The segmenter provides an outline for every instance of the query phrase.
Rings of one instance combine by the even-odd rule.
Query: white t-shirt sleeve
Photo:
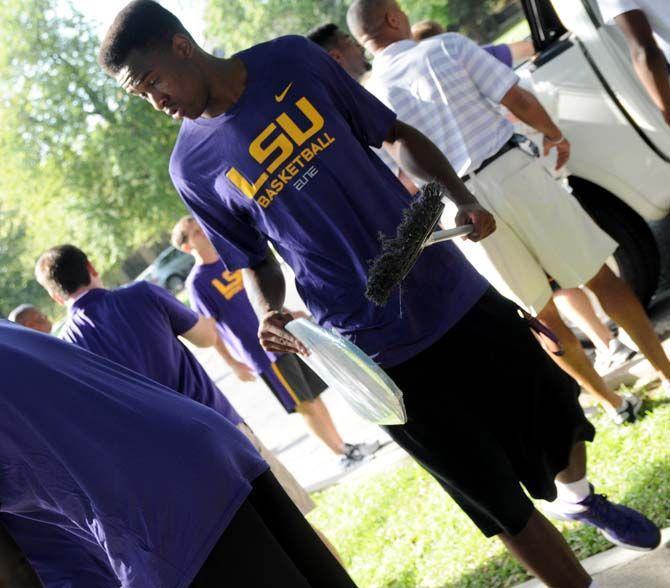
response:
[[[615,17],[627,12],[641,9],[639,2],[636,0],[597,0],[604,22],[612,21]]]

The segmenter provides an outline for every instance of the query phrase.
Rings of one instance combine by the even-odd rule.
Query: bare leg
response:
[[[614,274],[607,266],[603,266],[596,276],[589,281],[587,285],[598,298],[604,310],[618,325],[624,329],[653,366],[658,372],[662,380],[670,379],[670,362],[667,357],[644,309],[638,299],[628,285]]]
[[[566,484],[573,483],[586,477],[586,472],[587,456],[586,447],[584,442],[579,442],[574,445],[572,449],[569,463],[567,468],[560,472],[556,477],[556,481]]]
[[[613,335],[609,328],[603,324],[596,314],[590,301],[586,293],[581,288],[560,289],[554,293],[554,301],[558,309],[582,330],[598,349],[607,352],[609,344],[613,339]]]
[[[564,347],[564,355],[560,357],[550,353],[550,357],[565,371],[576,380],[610,412],[620,407],[622,403],[621,397],[609,389],[602,378],[595,370],[574,333],[563,322],[553,301],[550,300],[537,317],[540,321],[554,332]]]
[[[535,575],[546,585],[553,588],[587,588],[592,581],[589,575],[584,569],[558,530],[538,511],[534,510],[525,528],[517,535],[500,534],[499,537],[510,552],[529,572]]]
[[[336,454],[340,455],[344,454],[345,449],[345,445],[333,422],[329,412],[321,398],[316,398],[315,400],[302,402],[296,406],[296,411],[301,414],[310,430],[327,446]]]

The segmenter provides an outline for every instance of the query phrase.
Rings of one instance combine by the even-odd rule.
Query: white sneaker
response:
[[[635,422],[638,413],[642,406],[642,400],[639,398],[631,394],[623,394],[623,405],[614,413],[610,413],[611,418],[617,425],[621,425],[625,423],[631,423]]]
[[[617,338],[610,340],[608,352],[597,351],[594,366],[596,370],[599,374],[607,373],[619,367],[634,356],[637,352],[627,346]]]

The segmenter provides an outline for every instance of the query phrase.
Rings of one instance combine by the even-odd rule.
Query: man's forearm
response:
[[[273,310],[279,311],[283,308],[286,290],[284,277],[281,268],[270,251],[264,261],[252,268],[247,268],[243,270],[244,285],[249,299],[256,313],[260,317]]]
[[[655,44],[653,47],[640,48],[632,53],[633,64],[637,75],[650,97],[663,114],[667,121],[670,117],[670,76],[668,72],[666,60],[664,54]]]
[[[385,143],[384,147],[402,170],[427,182],[432,181],[438,181],[447,188],[450,199],[459,206],[476,203],[476,199],[469,191],[440,149],[424,135],[413,127],[401,122],[397,121]]]
[[[541,133],[550,140],[559,140],[562,135],[561,131],[553,121],[540,102],[533,94],[516,85],[508,91],[501,102],[514,115],[523,122]]]
[[[230,353],[222,339],[219,336],[214,346],[217,352],[222,358],[228,366],[232,366],[237,362]]]

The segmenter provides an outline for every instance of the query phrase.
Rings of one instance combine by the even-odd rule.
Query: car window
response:
[[[177,259],[181,254],[181,252],[173,248],[171,248],[165,255],[161,257],[159,261],[161,265],[170,263]]]

